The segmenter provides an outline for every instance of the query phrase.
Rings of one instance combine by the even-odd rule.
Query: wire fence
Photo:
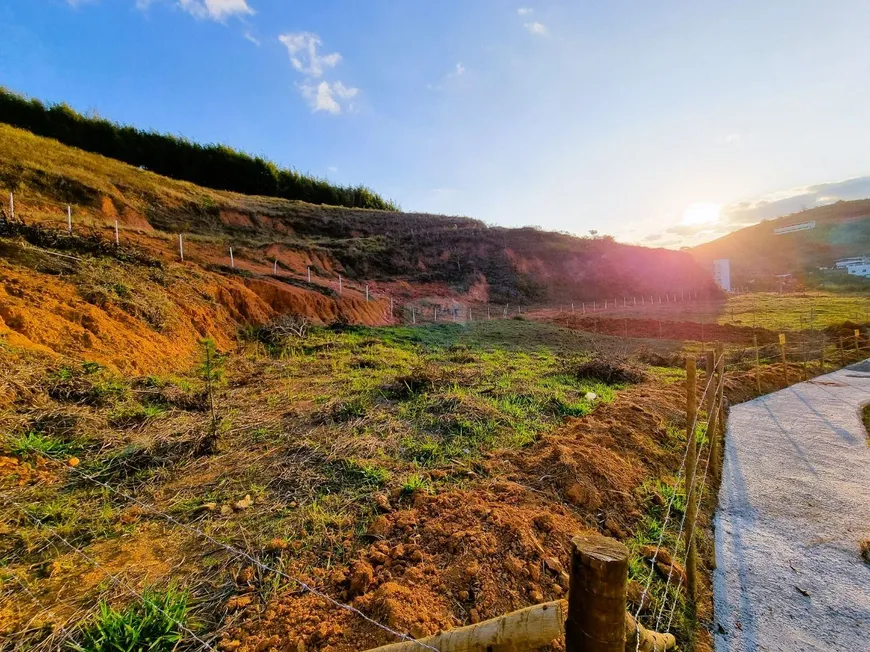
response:
[[[714,411],[718,410],[719,400],[724,373],[713,374],[714,369],[724,369],[724,353],[719,352],[707,370],[707,377],[700,399],[696,401],[695,371],[694,360],[690,360],[691,372],[687,366],[687,402],[693,406],[706,404],[713,407],[706,415],[706,422],[699,419],[701,412],[693,407],[687,411],[686,442],[671,492],[666,504],[657,542],[653,552],[649,558],[649,570],[634,615],[634,620],[638,625],[642,622],[641,613],[645,607],[669,528],[675,529],[672,520],[681,484],[685,486],[684,493],[687,503],[692,500],[697,492],[699,507],[712,451],[712,442],[717,433],[709,431]],[[686,504],[674,537],[675,542],[686,540],[684,566],[693,572],[687,561],[694,539],[696,519],[690,518],[688,538],[683,536],[692,510]],[[658,631],[669,602],[669,590],[675,567],[674,561],[678,556],[675,549],[669,568],[664,590],[664,598],[658,606],[658,616],[649,618],[648,626]],[[697,446],[697,429],[703,424],[706,434],[702,442],[706,442],[708,456],[703,477],[699,483],[697,469],[705,446]],[[678,598],[674,593],[671,608],[671,615],[675,611]],[[640,636],[636,636],[636,650],[640,651]],[[672,620],[671,616],[665,631],[670,631]]]
[[[326,601],[333,606],[356,616],[386,633],[405,642],[413,643],[415,647],[438,651],[433,647],[419,642],[406,633],[400,632],[376,620],[355,607],[337,600],[306,582],[266,563],[241,549],[222,542],[189,523],[185,523],[147,503],[102,481],[78,468],[66,465],[69,471],[123,499],[189,532],[194,534],[234,556],[252,564],[262,571],[269,572],[298,585],[302,590]],[[56,536],[66,545],[85,558],[96,567],[105,571],[99,564],[34,516],[8,496],[3,497],[17,507],[36,523]],[[45,457],[64,466],[64,461],[45,452]],[[127,590],[144,600],[143,596],[127,584],[122,584]],[[205,643],[196,634],[186,628],[182,628],[198,642]],[[114,577],[113,580],[124,582]],[[7,434],[7,441],[11,441]]]
[[[388,294],[377,292],[377,281],[350,280],[338,273],[329,272],[316,265],[306,265],[304,270],[284,264],[278,256],[269,256],[262,250],[255,251],[222,238],[220,242],[209,243],[225,247],[225,258],[215,266],[239,273],[255,271],[265,276],[270,275],[280,280],[293,279],[295,283],[306,283],[319,292],[324,288],[340,297],[350,291],[369,302],[383,303],[385,320],[413,323],[467,323],[477,321],[512,318],[533,311],[547,311],[559,315],[578,315],[609,313],[620,310],[672,305],[706,299],[706,295],[695,290],[672,288],[650,293],[621,293],[617,296],[592,298],[549,305],[519,302],[495,303],[477,303],[470,307],[463,302],[433,298],[400,302]],[[28,218],[27,224],[38,228],[64,231],[71,236],[77,233],[93,238],[111,232],[110,242],[120,247],[126,231],[142,231],[122,225],[116,217],[106,216],[114,222],[110,224],[89,217],[86,223],[79,223],[70,204],[40,198],[38,202],[43,214],[54,212],[56,217],[39,219]],[[180,233],[168,233],[168,244],[175,250],[178,260],[215,265],[211,254],[205,257],[194,253],[190,243],[198,244],[202,236]],[[24,223],[25,214],[20,208],[14,209],[14,195],[10,193],[9,209],[0,209],[0,220],[17,220]]]

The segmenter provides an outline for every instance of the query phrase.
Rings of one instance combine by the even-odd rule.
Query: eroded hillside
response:
[[[72,205],[75,226],[102,229],[109,238],[116,219],[126,242],[135,236],[150,236],[150,247],[170,260],[176,255],[176,233],[193,235],[187,261],[229,264],[228,248],[233,245],[238,268],[270,271],[277,257],[280,272],[301,277],[311,264],[315,283],[336,286],[338,273],[354,281],[387,284],[382,290],[405,300],[433,294],[461,297],[475,289],[469,300],[531,304],[559,299],[588,300],[625,294],[676,291],[713,292],[709,278],[687,254],[619,245],[607,238],[581,238],[529,228],[509,229],[488,226],[470,218],[330,207],[212,190],[168,178],[4,125],[0,127],[0,187],[15,192],[18,215],[32,221],[66,222],[66,205]]]

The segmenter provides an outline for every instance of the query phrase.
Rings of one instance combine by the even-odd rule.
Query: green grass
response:
[[[690,301],[623,309],[602,315],[602,318],[639,318],[669,321],[684,321],[759,328],[776,331],[797,331],[808,328],[818,329],[841,324],[847,321],[864,324],[870,321],[870,300],[866,293],[844,294],[814,291],[793,294],[759,293],[731,295],[724,300],[710,301]]]
[[[50,457],[63,456],[75,448],[68,443],[38,432],[31,431],[12,438],[9,443],[9,449],[12,454],[19,457],[28,459],[40,456]]]
[[[414,327],[314,329],[298,353],[282,360],[296,399],[309,399],[315,407],[314,420],[331,428],[350,431],[351,436],[378,438],[386,455],[430,467],[473,456],[498,447],[515,448],[524,446],[570,417],[584,417],[598,404],[612,401],[619,387],[577,378],[569,371],[585,358],[577,338],[569,331],[541,323],[512,321],[496,326],[485,323],[470,326],[450,324]],[[586,398],[591,391],[597,398]]]
[[[115,608],[104,601],[100,602],[98,614],[83,628],[78,637],[79,643],[70,643],[70,649],[80,652],[114,652],[129,651],[170,652],[176,649],[183,636],[179,623],[184,624],[188,617],[188,595],[174,587],[170,587],[164,591],[146,589],[138,600],[122,608]]]

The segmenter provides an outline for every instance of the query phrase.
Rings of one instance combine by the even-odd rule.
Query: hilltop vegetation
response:
[[[254,195],[272,196],[313,203],[390,210],[397,210],[396,206],[364,186],[351,187],[339,186],[293,170],[279,167],[271,161],[239,151],[222,144],[202,145],[177,136],[167,135],[123,125],[98,117],[81,115],[66,104],[46,105],[36,99],[27,99],[0,86],[0,118],[4,122],[59,141],[67,145],[103,155],[177,179],[190,181],[206,187]]]
[[[846,257],[870,255],[870,200],[841,202],[804,211],[744,228],[711,242],[692,248],[692,255],[707,267],[714,259],[727,258],[731,260],[732,284],[739,286],[748,286],[756,290],[778,289],[777,275],[793,274],[800,283],[809,287],[825,286],[832,289],[855,290],[870,290],[870,284],[861,279],[846,277],[845,272],[825,273],[820,267],[832,267],[835,260]],[[816,228],[776,236],[774,229],[815,220]]]

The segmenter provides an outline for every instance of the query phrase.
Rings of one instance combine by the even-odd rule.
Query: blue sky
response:
[[[5,0],[0,12],[0,85],[49,101],[65,101],[81,111],[95,110],[111,119],[207,142],[222,142],[341,183],[365,183],[410,210],[469,215],[506,226],[533,225],[579,233],[594,229],[627,242],[674,246],[700,241],[776,212],[777,202],[799,207],[870,194],[870,121],[866,117],[870,103],[870,3],[863,0],[668,1],[564,0]]]

